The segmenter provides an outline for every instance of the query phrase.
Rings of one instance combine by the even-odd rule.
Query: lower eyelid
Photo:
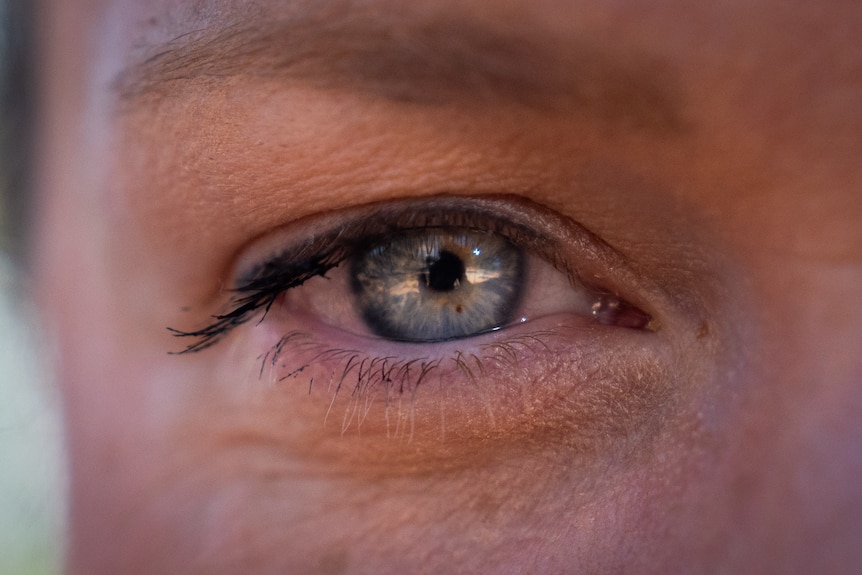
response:
[[[334,335],[327,329],[315,334],[298,329],[284,333],[285,325],[269,318],[255,330],[256,348],[267,350],[258,356],[259,377],[275,403],[282,405],[294,431],[303,437],[284,442],[303,451],[302,456],[319,460],[329,469],[336,464],[366,466],[370,452],[378,459],[373,472],[439,471],[453,465],[476,465],[500,455],[500,450],[528,448],[540,440],[545,447],[562,446],[578,451],[593,450],[596,442],[626,437],[641,419],[653,416],[665,403],[668,377],[648,338],[652,335],[600,326],[567,313],[471,339],[436,344],[433,351],[423,344],[376,343],[374,349],[360,349],[364,339]],[[608,362],[609,354],[623,359]]]

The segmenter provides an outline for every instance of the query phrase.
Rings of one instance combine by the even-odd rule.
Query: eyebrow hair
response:
[[[206,27],[157,47],[154,56],[121,72],[114,85],[121,100],[134,101],[147,96],[159,98],[178,93],[178,84],[200,80],[209,81],[244,76],[293,79],[316,88],[352,91],[398,102],[431,105],[457,104],[479,106],[494,102],[510,102],[541,110],[570,109],[628,126],[662,131],[679,130],[683,123],[673,75],[661,63],[636,54],[608,54],[582,41],[552,42],[535,31],[513,28],[502,30],[472,19],[447,16],[432,18],[386,17],[380,9],[346,9],[338,3],[320,3],[324,8],[302,8],[308,12],[288,18],[266,18],[261,12],[226,25]]]

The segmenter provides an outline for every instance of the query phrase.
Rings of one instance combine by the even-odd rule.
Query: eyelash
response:
[[[379,392],[384,395],[386,414],[386,437],[412,439],[414,422],[411,411],[401,411],[400,397],[409,397],[411,409],[419,386],[434,380],[450,384],[459,378],[472,384],[472,388],[480,387],[481,377],[496,367],[511,373],[520,368],[523,361],[537,353],[553,353],[549,343],[556,334],[551,331],[539,331],[513,336],[504,340],[483,344],[473,354],[458,350],[438,358],[422,357],[402,358],[395,356],[371,356],[357,350],[329,347],[318,341],[310,334],[298,331],[293,331],[281,337],[269,351],[258,359],[260,363],[259,380],[267,378],[275,384],[307,376],[309,396],[316,381],[323,384],[330,393],[329,405],[322,423],[326,424],[338,399],[346,396],[340,431],[343,436],[353,425],[358,432],[364,420],[370,403]],[[280,361],[286,356],[295,357],[309,351],[306,358],[289,367]],[[390,426],[390,408],[396,406],[394,430]],[[445,427],[440,431],[445,437]]]
[[[213,346],[235,328],[249,321],[256,311],[263,309],[264,313],[262,321],[280,295],[290,289],[298,287],[313,277],[322,276],[344,259],[343,255],[336,258],[322,257],[317,260],[292,265],[288,264],[277,267],[277,262],[269,261],[264,267],[273,269],[268,273],[246,283],[233,291],[243,295],[233,298],[232,310],[227,313],[213,316],[214,321],[201,329],[188,332],[169,327],[167,328],[174,336],[182,338],[192,338],[196,340],[181,351],[174,353],[181,354],[198,352]]]

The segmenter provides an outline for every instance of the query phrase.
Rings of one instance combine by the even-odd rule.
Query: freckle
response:
[[[458,313],[462,313],[462,307],[463,306],[459,305],[456,308],[456,312]]]
[[[697,336],[698,339],[702,339],[710,334],[710,330],[709,326],[705,321],[700,327]]]

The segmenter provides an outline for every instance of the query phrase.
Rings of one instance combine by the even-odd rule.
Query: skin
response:
[[[353,7],[327,2],[47,1],[43,22],[43,112],[35,268],[45,320],[59,347],[71,476],[69,573],[445,573],[846,573],[862,567],[862,497],[857,486],[862,470],[862,359],[862,205],[861,12],[858,2],[625,2],[502,1],[394,3],[377,0]],[[186,345],[165,329],[196,330],[226,306],[238,264],[259,258],[262,246],[309,234],[325,215],[388,200],[404,202],[443,195],[539,206],[531,218],[556,230],[571,218],[601,241],[568,246],[571,263],[654,316],[654,332],[597,325],[588,318],[540,319],[514,329],[556,334],[505,370],[490,360],[474,382],[456,370],[404,401],[414,407],[412,434],[387,434],[382,404],[373,401],[362,432],[329,421],[331,391],[259,373],[260,359],[295,320],[284,305],[198,354],[170,355]],[[422,352],[441,357],[477,351],[481,344],[462,340]],[[371,340],[369,354],[401,353],[405,348]],[[334,405],[339,420],[351,403],[342,395]],[[591,257],[583,246],[609,246]],[[324,311],[331,299],[308,300]],[[319,337],[341,337],[322,326]]]

